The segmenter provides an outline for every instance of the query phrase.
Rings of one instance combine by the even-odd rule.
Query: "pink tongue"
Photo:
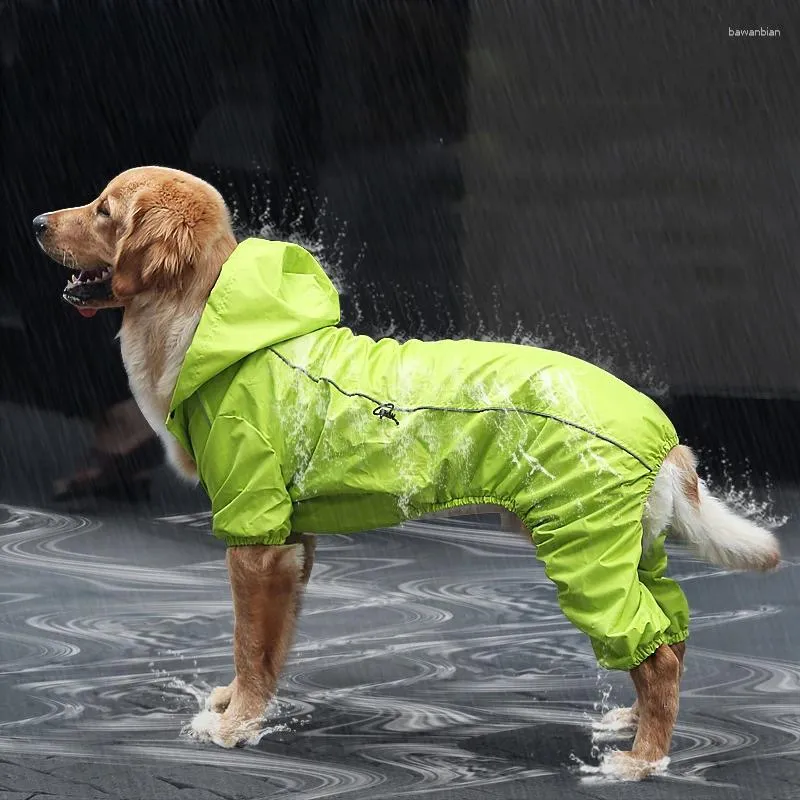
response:
[[[80,308],[77,309],[82,316],[88,318],[93,317],[97,313],[97,309],[91,308]]]

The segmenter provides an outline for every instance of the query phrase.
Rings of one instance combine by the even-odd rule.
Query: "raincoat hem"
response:
[[[276,532],[271,534],[256,536],[250,536],[215,534],[216,538],[223,539],[227,547],[234,547],[258,545],[284,545],[290,533],[283,534]]]
[[[678,644],[685,641],[689,638],[689,632],[688,628],[686,628],[675,634],[665,637],[665,644],[671,645]]]
[[[688,637],[688,629],[685,629],[678,633],[671,635],[663,634],[658,636],[652,641],[646,645],[640,646],[633,654],[629,663],[622,661],[616,662],[619,666],[608,664],[603,664],[606,668],[628,671],[639,666],[648,658],[656,652],[660,646],[676,644],[680,642],[685,641]]]
[[[655,469],[651,469],[647,477],[646,489],[644,495],[644,502],[648,499],[654,483],[659,472],[667,456],[672,449],[680,444],[677,433],[668,437],[659,451],[657,459],[657,464]],[[642,511],[644,510],[644,503],[643,504]]]

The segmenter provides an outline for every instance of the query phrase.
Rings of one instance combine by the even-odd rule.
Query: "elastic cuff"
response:
[[[284,544],[289,534],[284,534],[276,533],[260,536],[247,536],[225,535],[217,537],[224,540],[226,546],[231,547],[262,545],[280,545]]]
[[[658,637],[652,642],[637,649],[633,655],[631,666],[626,668],[628,671],[640,665],[662,645],[670,645],[685,641],[688,637],[688,628],[677,633],[669,635],[665,634]]]
[[[688,629],[684,629],[678,633],[666,636],[664,643],[670,645],[677,644],[685,641],[689,638],[689,633]]]

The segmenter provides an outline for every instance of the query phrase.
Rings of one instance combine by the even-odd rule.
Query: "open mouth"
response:
[[[103,304],[114,299],[113,292],[111,287],[112,271],[108,265],[94,269],[81,271],[74,273],[64,289],[62,296],[64,300],[75,306],[81,315],[87,317],[92,317]]]
[[[108,265],[90,270],[82,270],[72,275],[63,292],[63,298],[68,302],[77,306],[82,306],[96,302],[101,302],[113,300],[113,293],[111,287],[112,270]]]

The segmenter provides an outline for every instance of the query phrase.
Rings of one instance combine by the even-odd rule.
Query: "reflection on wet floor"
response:
[[[323,536],[298,635],[265,735],[257,747],[229,752],[193,742],[179,734],[211,687],[231,678],[231,609],[222,546],[209,535],[205,514],[159,517],[111,514],[92,517],[7,506],[0,513],[1,660],[0,757],[51,755],[73,761],[209,765],[267,779],[272,792],[282,787],[295,797],[404,795],[435,790],[481,790],[503,798],[557,776],[592,795],[599,779],[590,769],[608,743],[592,741],[592,724],[604,709],[630,702],[632,693],[625,674],[599,673],[587,641],[562,615],[531,545],[521,536],[492,529],[487,521],[441,520],[410,523],[399,529],[352,536]],[[786,533],[787,565],[773,577],[727,574],[673,550],[672,571],[684,584],[696,614],[668,780],[682,784],[703,781],[710,792],[738,762],[800,756],[800,646],[792,633],[798,594],[793,540]]]

